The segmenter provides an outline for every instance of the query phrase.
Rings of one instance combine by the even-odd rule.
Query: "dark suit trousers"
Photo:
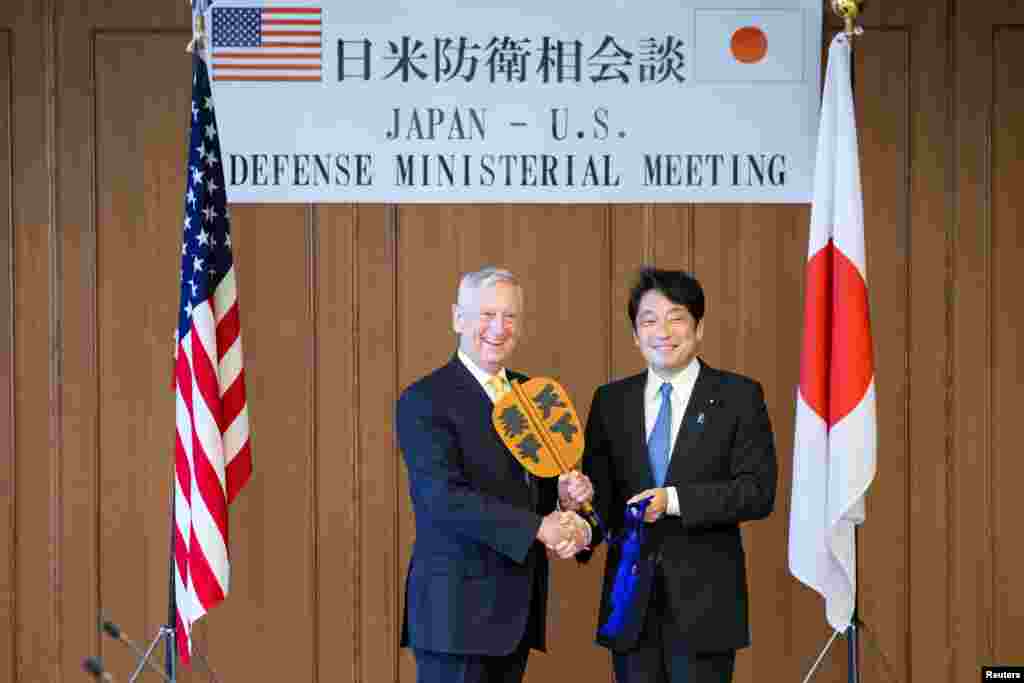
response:
[[[522,683],[530,648],[523,643],[513,653],[503,656],[485,656],[459,655],[414,649],[417,668],[417,683]]]
[[[655,577],[645,622],[636,648],[626,653],[612,653],[613,663],[617,683],[731,683],[735,659],[735,650],[715,653],[692,653],[678,635],[665,593],[663,576],[659,571]]]
[[[539,604],[538,593],[540,586],[535,572],[533,582],[530,609],[524,636],[515,650],[507,655],[499,656],[461,655],[414,649],[417,673],[417,683],[522,683],[530,650],[528,634],[539,633],[544,627],[544,621]]]

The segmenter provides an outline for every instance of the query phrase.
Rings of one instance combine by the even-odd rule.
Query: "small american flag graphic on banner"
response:
[[[190,661],[192,625],[228,595],[230,577],[228,507],[251,477],[252,464],[237,289],[219,137],[207,69],[202,57],[194,56],[187,176],[182,230],[180,304],[176,336],[174,381],[176,400],[174,535],[174,598],[177,648],[184,663]]]
[[[322,8],[313,6],[271,6],[257,7],[216,7],[212,8],[211,47],[213,81],[320,82],[323,71],[322,44]]]

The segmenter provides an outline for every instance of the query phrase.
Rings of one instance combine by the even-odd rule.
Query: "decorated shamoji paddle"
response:
[[[539,377],[522,382],[511,380],[511,389],[493,406],[492,419],[495,429],[514,457],[533,475],[545,479],[572,471],[580,461],[584,450],[584,438],[576,411],[564,388],[552,378]],[[600,528],[600,521],[588,502],[582,506],[581,513],[593,526]]]

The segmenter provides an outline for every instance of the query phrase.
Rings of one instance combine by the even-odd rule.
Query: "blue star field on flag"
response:
[[[208,300],[232,265],[230,224],[221,154],[221,150],[208,71],[204,60],[197,55],[193,57],[193,74],[190,137],[185,194],[181,270],[181,294],[177,339],[181,340],[191,327],[191,311],[200,301]]]

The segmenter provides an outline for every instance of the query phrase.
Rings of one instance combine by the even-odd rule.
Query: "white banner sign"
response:
[[[229,199],[233,202],[745,202],[801,203],[810,201],[818,113],[822,0],[517,0],[512,8],[470,0],[396,0],[251,3],[220,0],[208,12],[209,56]]]

